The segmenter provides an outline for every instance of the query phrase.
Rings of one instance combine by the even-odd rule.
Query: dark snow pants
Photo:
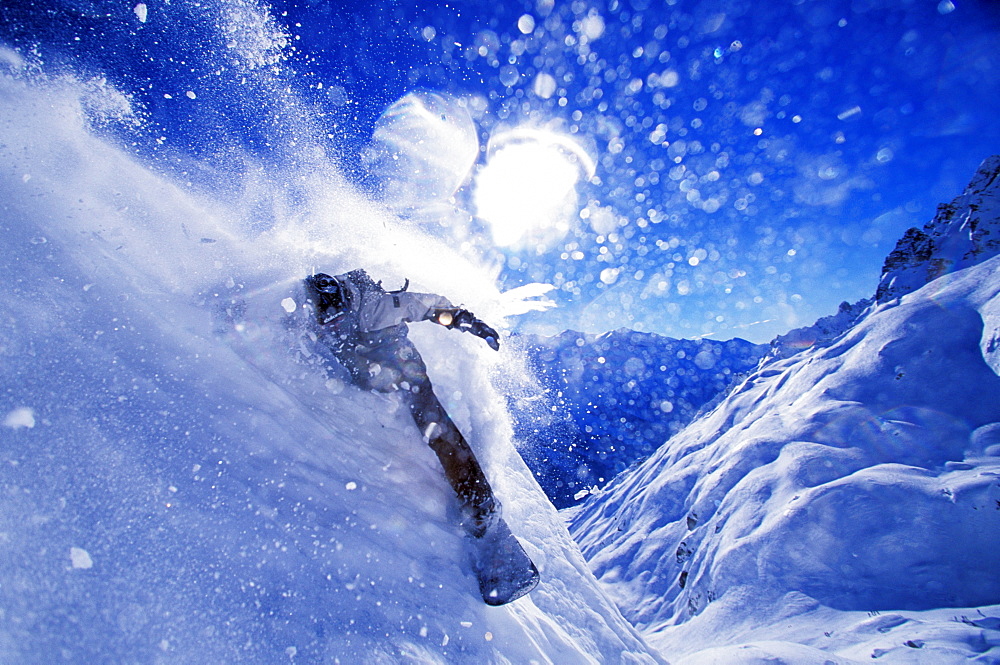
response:
[[[402,391],[414,422],[428,444],[435,451],[450,484],[464,505],[474,510],[493,499],[492,490],[481,466],[471,448],[434,393],[425,364],[416,348],[404,334],[371,334],[349,344],[345,344],[337,355],[339,360],[361,387],[382,392]]]

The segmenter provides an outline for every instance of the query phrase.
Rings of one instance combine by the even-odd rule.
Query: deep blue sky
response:
[[[218,39],[220,31],[251,31],[240,10],[253,22],[263,4],[233,0],[192,3],[146,2],[146,22],[137,21],[133,2],[60,2],[43,5],[15,0],[0,5],[0,40],[53,70],[106,77],[145,110],[143,126],[115,135],[148,158],[222,192],[231,185],[232,152],[250,151],[272,166],[295,162],[303,132],[321,135],[350,178],[375,196],[384,182],[361,159],[379,118],[391,104],[414,91],[436,91],[470,106],[483,144],[501,127],[547,127],[577,141],[595,161],[594,179],[577,187],[578,207],[610,212],[617,228],[597,230],[580,216],[544,251],[492,247],[485,232],[476,238],[476,250],[505,265],[499,276],[506,288],[533,281],[553,283],[559,308],[521,318],[526,329],[550,332],[571,328],[595,332],[627,326],[681,337],[706,334],[762,340],[836,310],[837,303],[873,294],[882,261],[906,227],[928,222],[937,204],[958,195],[981,159],[1000,150],[999,10],[994,3],[959,0],[779,0],[772,2],[661,0],[518,2],[295,2],[270,4],[271,23],[256,28],[264,35],[287,34],[282,60],[260,63],[249,81]],[[472,182],[456,195],[455,206],[474,214]],[[215,103],[183,104],[186,89]],[[309,109],[309,124],[291,116],[290,107]]]

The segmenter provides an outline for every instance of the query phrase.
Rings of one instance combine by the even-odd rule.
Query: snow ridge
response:
[[[1000,253],[1000,155],[993,155],[983,161],[963,193],[950,203],[940,205],[934,218],[921,229],[913,227],[905,232],[884,262],[879,284],[873,297],[862,299],[854,303],[842,302],[837,313],[819,319],[812,325],[792,330],[775,338],[771,343],[769,358],[784,358],[817,345],[826,346],[843,334],[868,313],[871,307],[903,296],[942,276],[982,262]]]
[[[770,345],[770,351],[765,362],[778,358],[787,358],[802,350],[818,346],[827,346],[847,331],[866,314],[873,303],[872,299],[865,298],[852,304],[845,301],[841,303],[836,314],[820,318],[812,325],[792,330],[775,338]]]
[[[794,663],[912,662],[918,648],[922,663],[997,662],[1000,650],[1000,554],[994,540],[1000,529],[1000,310],[1000,258],[984,239],[975,255],[964,249],[946,275],[888,300],[851,305],[813,327],[779,340],[777,352],[713,410],[684,428],[646,462],[614,479],[603,493],[566,514],[587,560],[630,620],[667,655],[687,664],[721,662],[762,663],[782,659]],[[997,208],[985,205],[995,184],[996,160],[990,159],[965,192],[971,214],[937,235],[935,247],[966,247],[973,218],[979,239],[998,225]]]

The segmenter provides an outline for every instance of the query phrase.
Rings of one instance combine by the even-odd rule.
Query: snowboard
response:
[[[469,536],[473,547],[473,566],[484,602],[489,605],[498,606],[517,600],[530,592],[538,585],[540,578],[539,572],[505,521],[501,518],[491,525],[483,535],[477,538]]]

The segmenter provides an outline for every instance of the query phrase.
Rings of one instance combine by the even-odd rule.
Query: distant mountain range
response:
[[[521,349],[542,390],[515,396],[510,401],[519,451],[556,507],[568,507],[639,460],[645,459],[693,418],[699,410],[730,386],[737,377],[754,368],[769,348],[739,339],[722,342],[707,340],[678,340],[654,334],[623,329],[596,336],[570,331],[551,337],[524,335],[513,338],[512,344]]]

